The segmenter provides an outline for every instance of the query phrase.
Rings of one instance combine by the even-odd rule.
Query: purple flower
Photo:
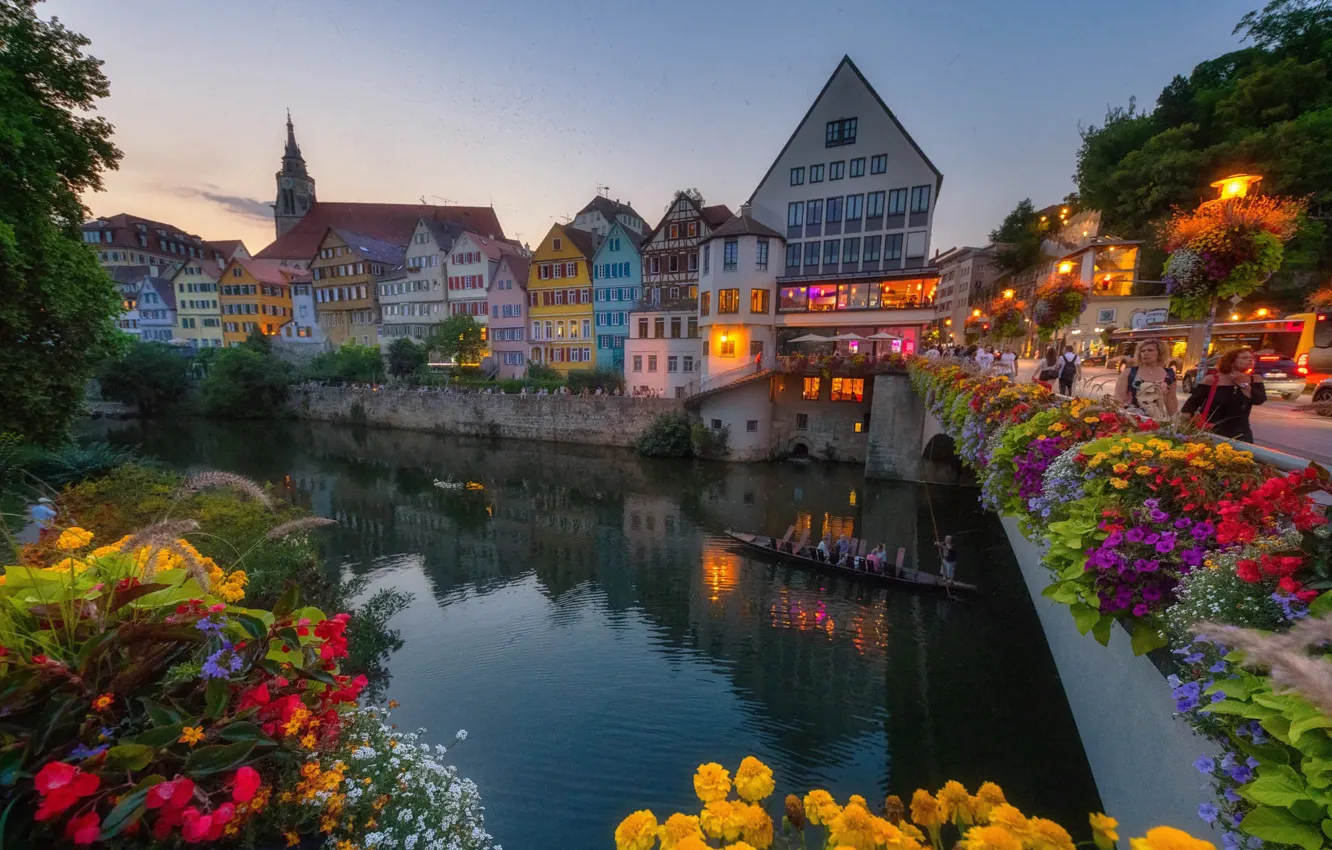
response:
[[[1140,527],[1134,527],[1126,532],[1126,539],[1132,543],[1138,543],[1143,541],[1145,534],[1144,529]]]
[[[1201,773],[1205,775],[1210,775],[1215,769],[1215,759],[1205,755],[1199,757],[1192,765]]]
[[[1211,695],[1211,703],[1217,703],[1224,700],[1227,696],[1221,692],[1216,692]]]
[[[1183,517],[1174,521],[1174,528],[1182,530],[1187,529],[1191,527],[1193,523],[1188,517]]]
[[[1108,535],[1102,544],[1102,548],[1114,548],[1120,546],[1124,540],[1124,536],[1122,532],[1116,531]]]
[[[1167,676],[1167,683],[1172,689],[1181,687],[1181,682],[1178,676],[1173,673]]]
[[[214,620],[209,617],[205,617],[196,622],[195,628],[202,631],[215,634],[220,633],[223,627],[223,623]]]
[[[1159,569],[1159,561],[1154,559],[1150,560],[1142,559],[1138,559],[1135,563],[1135,568],[1141,572],[1154,572]]]
[[[1139,603],[1133,606],[1133,615],[1137,617],[1142,617],[1147,615],[1149,611],[1148,606],[1144,603]]]
[[[1144,537],[1142,541],[1144,544],[1153,546],[1161,539],[1161,535],[1156,532],[1151,532]]]
[[[1238,764],[1227,770],[1228,776],[1235,782],[1242,785],[1248,783],[1252,778],[1252,770],[1247,764]]]
[[[1194,525],[1191,534],[1195,540],[1202,541],[1212,536],[1215,532],[1215,526],[1209,521],[1205,521]]]
[[[70,759],[80,760],[89,759],[101,754],[109,749],[109,744],[104,743],[91,748],[86,747],[80,743],[70,753]]]
[[[1191,567],[1201,566],[1206,551],[1202,546],[1185,549],[1180,552],[1180,556],[1183,563]]]
[[[1223,791],[1223,795],[1227,801],[1233,803],[1241,801],[1242,797],[1231,787],[1226,787]]]
[[[1163,597],[1160,588],[1154,584],[1148,584],[1142,588],[1142,595],[1144,600],[1148,602],[1157,602]]]
[[[1225,850],[1239,850],[1242,846],[1241,838],[1238,833],[1231,831],[1227,831],[1222,834],[1222,840]]]
[[[232,651],[232,644],[228,641],[224,641],[222,647],[210,655],[201,667],[201,678],[227,678],[231,672],[239,672],[244,666],[243,660]]]
[[[1228,664],[1223,660],[1219,660],[1210,667],[1209,668],[1209,672],[1216,673],[1225,673],[1228,669]]]
[[[1169,515],[1158,509],[1153,508],[1148,515],[1153,523],[1163,523],[1169,519]]]
[[[1255,769],[1259,766],[1260,762],[1253,756],[1246,757],[1246,765],[1251,768]]]
[[[1199,817],[1205,822],[1209,824],[1214,823],[1219,814],[1219,809],[1214,803],[1206,802],[1199,805],[1198,810]]]
[[[1159,498],[1151,498],[1144,501],[1144,506],[1150,510],[1158,510],[1160,502]]]
[[[1194,652],[1184,657],[1183,662],[1190,665],[1198,664],[1203,660],[1204,656],[1199,652]]]
[[[1172,534],[1164,534],[1156,544],[1154,549],[1161,554],[1168,554],[1175,550],[1176,544],[1175,536]]]

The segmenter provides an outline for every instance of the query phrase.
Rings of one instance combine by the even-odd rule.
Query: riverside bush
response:
[[[691,424],[687,415],[680,412],[672,412],[659,415],[638,438],[634,445],[636,450],[645,457],[663,458],[685,458],[692,457],[694,453],[693,436]]]

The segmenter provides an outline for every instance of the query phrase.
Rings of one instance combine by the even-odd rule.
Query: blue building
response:
[[[618,220],[610,229],[598,248],[592,262],[595,333],[597,341],[595,363],[597,368],[611,367],[623,372],[625,339],[629,336],[629,315],[642,293],[642,270],[641,247],[645,236],[623,226]]]

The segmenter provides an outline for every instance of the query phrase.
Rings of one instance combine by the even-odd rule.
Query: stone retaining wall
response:
[[[600,397],[421,393],[388,389],[376,391],[328,387],[302,387],[292,389],[287,403],[291,413],[299,418],[440,433],[597,445],[630,446],[655,418],[661,414],[683,410],[682,400],[604,396]]]

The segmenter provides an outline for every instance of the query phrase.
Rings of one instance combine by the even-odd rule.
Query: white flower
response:
[[[462,741],[466,740],[467,736],[467,731],[464,729],[459,729],[455,736],[457,741]]]

